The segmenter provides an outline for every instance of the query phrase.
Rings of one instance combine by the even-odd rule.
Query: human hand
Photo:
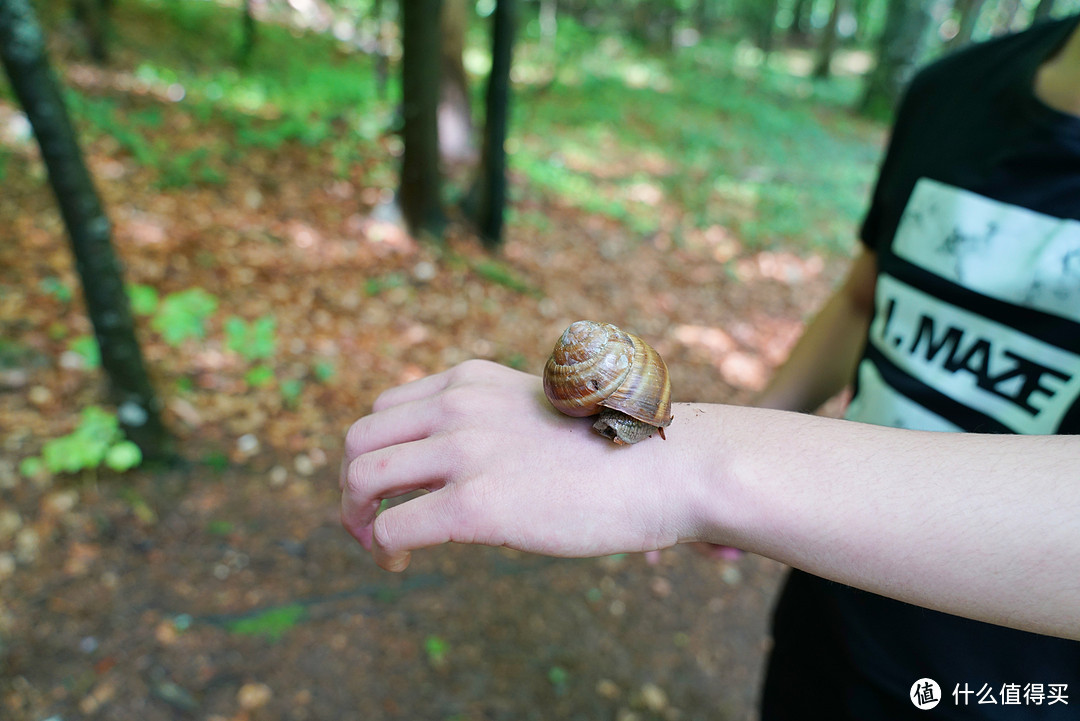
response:
[[[555,411],[545,399],[540,378],[488,362],[471,360],[445,372],[388,390],[376,400],[371,414],[355,422],[347,434],[341,476],[343,525],[386,570],[401,571],[408,565],[411,550],[452,541],[507,547],[555,556],[580,557],[660,549],[699,536],[691,482],[683,472],[696,446],[674,426],[665,442],[657,438],[631,446],[617,446],[590,431],[591,419],[570,418]],[[380,501],[421,489],[430,492],[378,513]]]

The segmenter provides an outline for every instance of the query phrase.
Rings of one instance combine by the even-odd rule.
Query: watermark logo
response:
[[[966,682],[956,684],[951,693],[954,706],[980,705],[1025,706],[1033,705],[1037,706],[1070,705],[1068,683],[1005,683],[997,687],[987,683],[983,683],[977,687]],[[921,710],[933,709],[941,703],[943,699],[941,688],[937,682],[929,678],[921,678],[911,686],[909,697],[915,707]]]
[[[932,709],[938,705],[942,698],[941,689],[938,683],[932,679],[928,678],[921,678],[912,685],[909,697],[910,697],[915,707],[921,710],[927,710]]]

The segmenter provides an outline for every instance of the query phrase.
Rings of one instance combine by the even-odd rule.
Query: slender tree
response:
[[[794,4],[791,10],[792,18],[788,31],[788,35],[792,44],[801,46],[809,43],[811,32],[810,14],[812,10],[813,3],[812,0],[795,0]]]
[[[92,59],[102,65],[108,61],[108,38],[110,27],[110,18],[112,7],[112,0],[72,0],[72,7],[73,13],[85,39],[88,51]]]
[[[831,64],[837,48],[839,39],[839,22],[845,7],[845,0],[834,0],[828,22],[824,29],[819,43],[817,59],[813,73],[813,77],[820,79],[828,78],[831,73]]]
[[[69,236],[88,311],[100,350],[103,368],[109,380],[111,393],[118,406],[118,418],[128,437],[141,447],[145,456],[160,458],[168,455],[168,437],[159,415],[160,403],[146,374],[122,277],[121,266],[112,248],[110,225],[85,164],[57,82],[48,62],[42,31],[29,0],[0,0],[0,57],[13,88],[33,128]]]
[[[947,50],[957,49],[971,42],[985,0],[954,0],[954,11],[958,13],[957,22],[957,33],[947,42]]]
[[[885,26],[879,39],[876,66],[868,76],[859,110],[865,114],[878,117],[891,115],[913,71],[922,57],[931,16],[930,9],[935,0],[889,0]]]
[[[492,65],[487,85],[485,105],[485,123],[480,172],[472,193],[471,212],[485,246],[492,250],[501,244],[507,189],[505,145],[509,115],[510,77],[515,29],[515,0],[497,0],[492,19]]]
[[[1055,0],[1040,0],[1033,11],[1033,22],[1038,22],[1050,18],[1054,12],[1055,6]]]
[[[388,27],[391,23],[384,14],[384,0],[373,0],[371,11],[376,23],[375,59],[376,92],[379,99],[386,99],[389,74]]]
[[[441,33],[440,94],[438,109],[438,132],[441,158],[448,164],[465,163],[475,163],[475,148],[473,134],[473,122],[468,89],[468,81],[463,60],[469,8],[464,0],[443,0]]]
[[[242,7],[242,29],[241,40],[238,52],[238,63],[242,66],[246,67],[249,63],[257,41],[257,32],[258,28],[254,13],[253,0],[243,0]]]
[[[441,183],[437,115],[440,87],[440,15],[442,0],[407,0],[400,3],[402,22],[402,76],[403,154],[398,198],[405,222],[414,234],[425,232],[440,236],[445,223],[440,196]]]

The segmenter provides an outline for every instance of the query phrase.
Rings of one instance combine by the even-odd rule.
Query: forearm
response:
[[[1076,483],[1079,437],[993,436],[905,431],[774,410],[716,405],[677,404],[667,436],[620,448],[589,430],[590,420],[561,415],[545,400],[539,378],[487,362],[472,362],[386,392],[348,434],[341,477],[343,523],[385,569],[404,570],[412,550],[451,541],[506,546],[536,553],[575,557],[660,549],[682,541],[704,541],[744,548],[832,579],[906,601],[978,619],[1080,639],[1080,484]],[[381,501],[422,489],[432,491],[377,514]]]
[[[865,250],[854,262],[843,285],[837,290],[807,326],[785,363],[775,372],[766,388],[754,402],[758,407],[807,412],[813,411],[844,388],[851,380],[863,349],[867,329],[872,315],[874,286],[876,281],[876,255]]]
[[[1075,436],[1001,436],[913,432],[759,409],[712,406],[700,408],[692,434],[721,440],[695,460],[710,469],[701,479],[708,490],[695,490],[704,525],[712,534],[703,539],[745,548],[819,575],[898,599],[977,619],[1080,639],[1080,488],[1074,483],[1080,442]]]

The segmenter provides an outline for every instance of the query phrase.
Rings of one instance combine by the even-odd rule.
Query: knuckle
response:
[[[345,444],[345,457],[347,461],[359,455],[363,452],[367,430],[367,426],[366,419],[360,419],[352,424],[346,433]]]
[[[353,459],[349,465],[346,476],[346,491],[355,496],[362,496],[377,470],[369,454],[363,454]]]
[[[392,404],[392,399],[396,388],[389,388],[379,393],[372,405],[372,412],[377,412]]]
[[[455,385],[442,392],[437,399],[440,413],[445,417],[451,420],[459,420],[465,417],[472,415],[478,405],[475,391],[467,386]]]

